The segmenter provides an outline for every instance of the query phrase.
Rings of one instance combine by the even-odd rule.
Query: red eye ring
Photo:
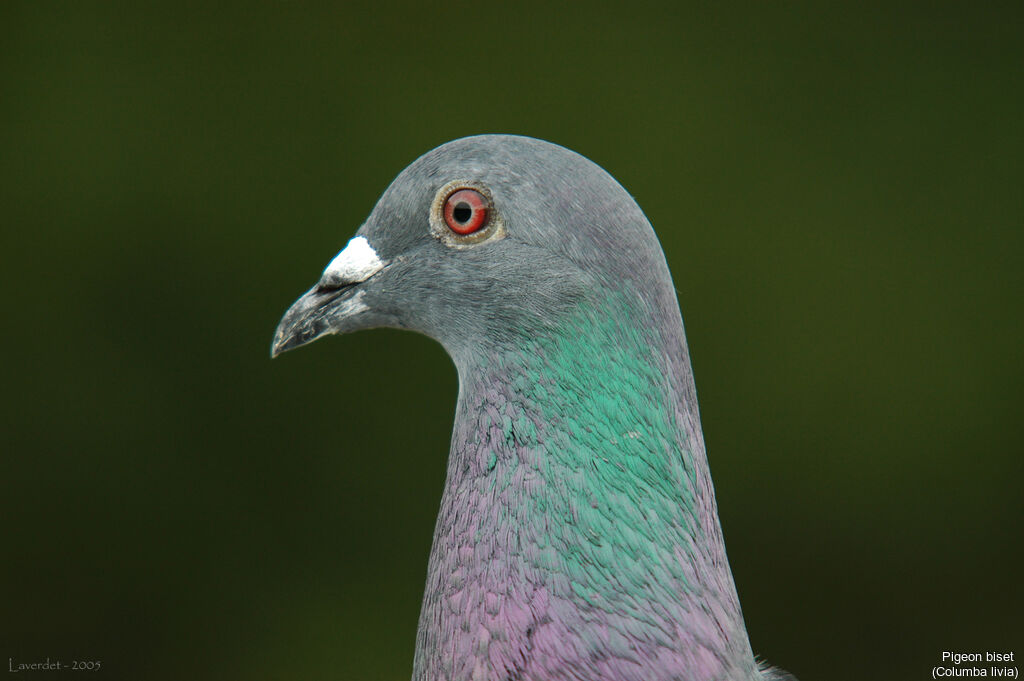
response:
[[[463,236],[477,232],[487,224],[489,207],[486,197],[477,190],[469,188],[464,188],[451,193],[445,201],[443,212],[445,222],[452,231]]]

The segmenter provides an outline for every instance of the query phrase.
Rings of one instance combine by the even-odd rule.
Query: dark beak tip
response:
[[[295,322],[294,316],[289,311],[280,322],[274,333],[272,342],[270,348],[270,355],[271,359],[275,358],[287,351],[301,345],[301,335],[299,327]]]
[[[288,351],[306,343],[304,336],[296,326],[287,322],[291,321],[286,318],[276,330],[274,336],[270,349],[270,355],[271,359],[275,358]]]
[[[270,357],[272,360],[288,350],[286,344],[281,342],[281,339],[276,335],[270,347]]]

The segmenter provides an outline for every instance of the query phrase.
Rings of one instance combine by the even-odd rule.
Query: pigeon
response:
[[[285,312],[273,338],[272,357],[326,335],[379,327],[410,329],[439,341],[458,368],[458,396],[444,488],[432,544],[414,655],[413,681],[796,681],[753,655],[726,553],[700,423],[691,365],[675,289],[659,241],[640,207],[613,177],[589,159],[553,143],[515,135],[482,135],[453,140],[421,156],[394,179],[356,234],[328,265],[317,283]]]

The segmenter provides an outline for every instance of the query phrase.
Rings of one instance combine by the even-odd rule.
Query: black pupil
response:
[[[460,202],[453,208],[453,215],[456,221],[457,221],[461,224],[467,222],[470,218],[472,214],[472,209],[468,203],[464,202]]]

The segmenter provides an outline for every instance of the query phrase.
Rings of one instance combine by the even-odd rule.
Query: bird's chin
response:
[[[350,285],[326,291],[319,286],[313,288],[297,300],[286,312],[276,330],[271,348],[271,356],[275,357],[287,351],[307,344],[325,335],[354,331],[361,326],[355,321],[370,308],[363,300],[365,292],[356,285]]]

